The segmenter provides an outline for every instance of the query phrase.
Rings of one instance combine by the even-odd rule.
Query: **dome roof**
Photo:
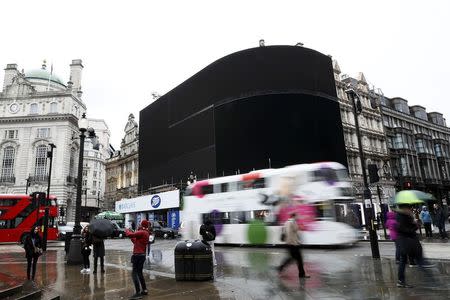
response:
[[[61,79],[60,78],[60,77],[55,74],[49,74],[51,73],[44,68],[40,68],[42,69],[36,69],[29,71],[25,72],[25,78],[30,79],[37,79],[46,80],[48,81],[50,77],[50,81],[64,85],[65,85]]]

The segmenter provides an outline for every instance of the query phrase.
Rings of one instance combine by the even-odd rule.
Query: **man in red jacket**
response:
[[[141,224],[136,232],[129,230],[126,231],[126,235],[131,238],[134,245],[133,250],[133,254],[131,258],[132,266],[132,277],[136,292],[130,299],[141,299],[143,295],[147,295],[148,293],[143,275],[143,267],[146,257],[146,247],[149,240],[149,222],[146,220],[142,220]]]

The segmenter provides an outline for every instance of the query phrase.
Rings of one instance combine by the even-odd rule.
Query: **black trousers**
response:
[[[39,256],[35,255],[33,256],[27,256],[27,279],[30,280],[30,279],[34,280],[35,278],[37,261]]]
[[[288,248],[289,255],[279,267],[279,271],[281,271],[290,263],[294,260],[298,263],[297,264],[299,272],[299,277],[301,277],[305,276],[305,271],[303,265],[303,260],[300,248],[299,246],[291,245],[289,245]]]
[[[423,223],[424,225],[426,236],[427,237],[432,237],[432,235],[431,222],[429,223]]]
[[[90,267],[90,259],[89,261],[90,252],[82,251],[83,261],[83,266],[85,269],[89,269]]]
[[[133,254],[131,258],[132,266],[132,279],[135,286],[136,293],[140,293],[142,291],[147,289],[145,281],[143,275],[143,268],[146,258],[145,254]]]
[[[94,272],[98,271],[97,270],[98,258],[100,258],[100,263],[102,272],[104,269],[104,256],[99,256],[101,257],[95,256],[94,257]]]

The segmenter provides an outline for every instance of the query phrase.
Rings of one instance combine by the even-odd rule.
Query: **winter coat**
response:
[[[286,237],[285,242],[289,245],[293,245],[295,246],[300,245],[299,230],[296,220],[293,218],[289,218],[284,225],[283,229],[285,233]]]
[[[444,211],[440,206],[435,212],[435,220],[436,226],[440,227],[438,228],[444,227],[445,223],[445,216]]]
[[[149,242],[149,230],[140,229],[136,232],[126,231],[126,235],[131,238],[131,242],[132,241],[134,245],[133,250],[133,254],[145,254],[147,245]]]
[[[388,221],[387,219],[385,226],[389,229],[389,233],[390,239],[394,241],[396,240],[398,235],[397,232],[397,225],[396,216],[394,212],[388,212],[387,215]]]
[[[397,231],[398,235],[397,240],[400,255],[407,255],[413,257],[422,257],[422,247],[416,233],[418,227],[414,220],[413,216],[402,212],[397,212]]]
[[[432,223],[432,219],[430,214],[429,211],[422,210],[420,214],[420,219],[421,219],[423,223]]]
[[[88,232],[82,232],[81,237],[82,235],[82,253],[90,255],[91,251],[90,247],[92,244],[92,238],[90,233]]]
[[[42,238],[38,235],[40,234],[28,234],[26,238],[24,243],[25,255],[27,257],[35,257],[40,255],[41,253],[38,252],[38,249],[42,249]]]
[[[104,240],[105,239],[94,236],[92,236],[92,240],[94,257],[104,257],[105,255],[105,251]]]
[[[206,241],[211,241],[215,240],[216,236],[216,232],[215,227],[212,223],[208,223],[207,225],[206,223],[201,225],[200,230],[199,232],[202,237],[203,240]],[[207,233],[208,231],[211,235],[210,237]]]

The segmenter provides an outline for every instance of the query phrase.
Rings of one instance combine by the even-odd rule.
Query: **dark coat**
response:
[[[92,238],[90,233],[88,232],[82,232],[82,250],[81,248],[82,253],[90,255],[91,251],[92,250],[88,247],[91,245],[92,245]]]
[[[41,255],[38,253],[36,253],[36,248],[38,248],[42,249],[42,239],[39,235],[39,234],[36,235],[28,234],[26,238],[24,243],[25,255],[27,257],[33,257]],[[32,237],[35,241],[33,246],[33,242]]]
[[[396,217],[397,219],[397,233],[398,235],[397,240],[399,251],[401,255],[407,255],[413,257],[422,257],[422,247],[418,238],[416,231],[418,227],[414,220],[413,216],[411,215],[400,212],[398,212]]]
[[[101,238],[100,238],[93,236],[92,239],[92,243],[93,247],[94,257],[104,257],[105,255],[105,251],[104,240]]]
[[[211,223],[206,223],[202,225],[201,224],[200,230],[199,234],[203,237],[201,238],[205,241],[211,241],[215,240],[216,234],[215,226]],[[210,238],[208,238],[208,236],[206,232],[208,232],[212,234],[212,239]]]
[[[446,217],[445,216],[444,210],[440,207],[436,209],[435,214],[435,222],[437,227],[441,228],[445,226]]]

